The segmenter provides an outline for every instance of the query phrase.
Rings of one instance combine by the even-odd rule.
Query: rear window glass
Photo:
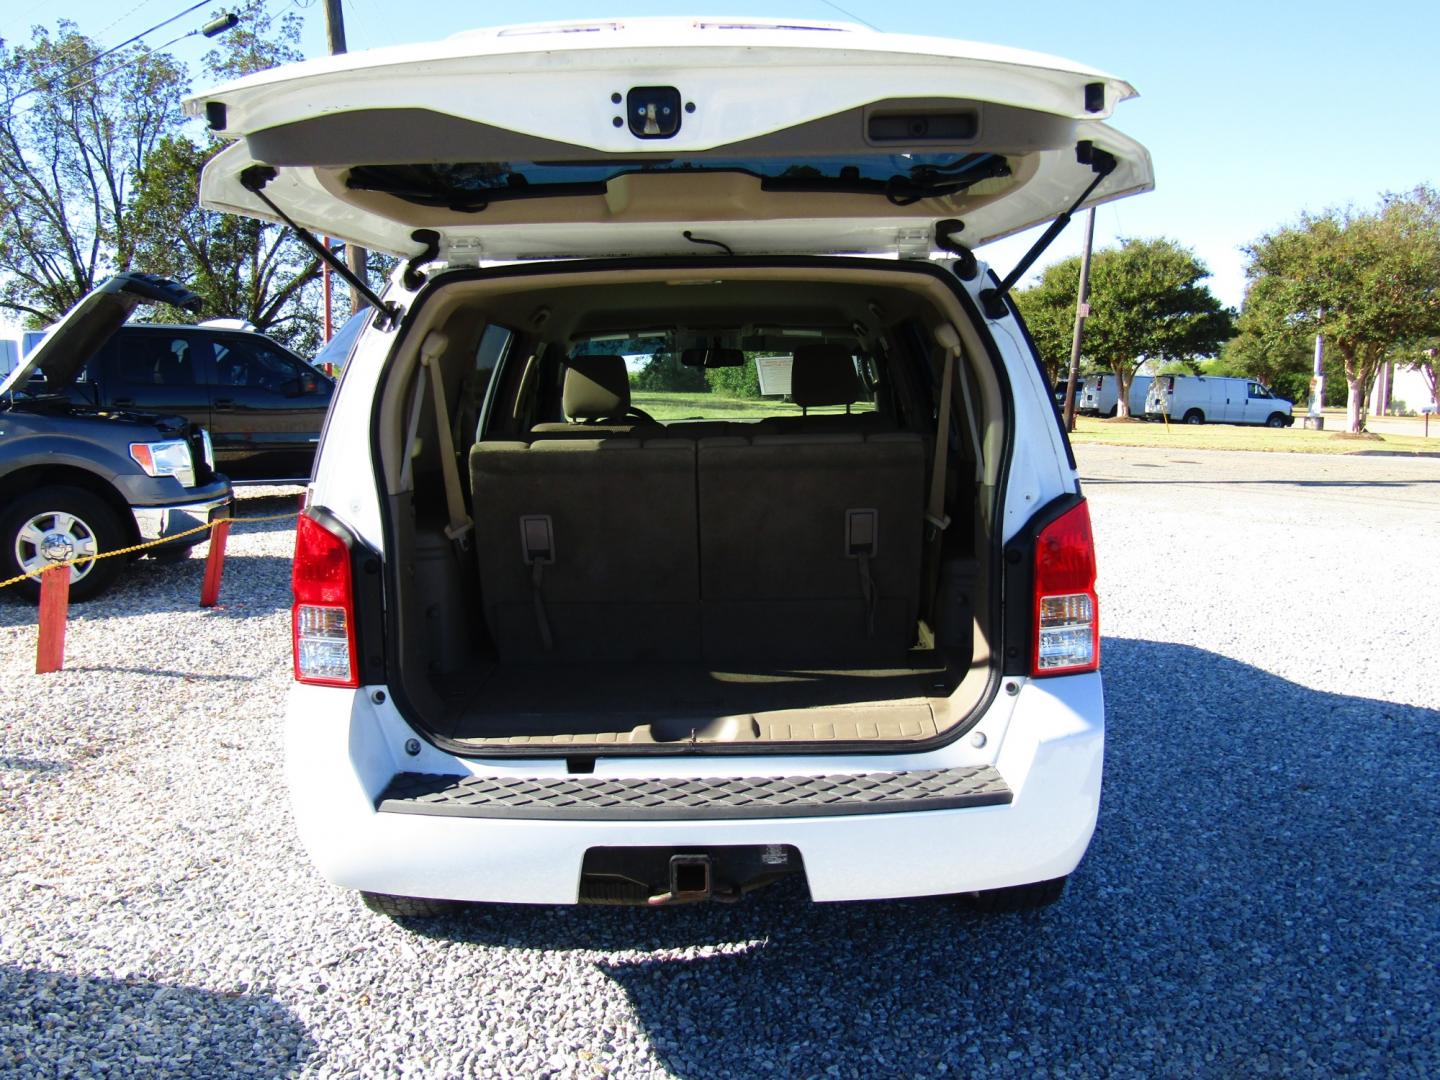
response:
[[[793,400],[792,375],[796,348],[830,346],[825,362],[847,367],[854,373],[833,381],[849,388],[848,412],[859,413],[876,411],[876,372],[872,360],[851,342],[828,341],[823,333],[799,331],[747,341],[716,341],[673,333],[618,335],[585,339],[574,346],[572,355],[623,355],[628,371],[632,404],[660,422],[712,420],[756,421],[777,416],[844,414],[848,410],[844,401],[803,408]],[[716,366],[698,366],[697,360]],[[844,398],[846,392],[827,396]]]
[[[835,191],[883,194],[900,203],[961,192],[980,181],[1011,174],[1005,158],[991,153],[878,153],[835,156],[728,158],[707,155],[587,162],[502,161],[360,166],[350,169],[345,183],[352,189],[381,191],[415,204],[479,209],[495,201],[517,198],[603,194],[609,181],[630,174],[718,172],[739,173],[759,178],[764,190]]]

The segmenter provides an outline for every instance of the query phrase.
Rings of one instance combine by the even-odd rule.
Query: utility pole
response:
[[[328,48],[331,55],[343,54],[347,52],[341,0],[325,0],[325,12]],[[366,267],[368,254],[365,249],[348,241],[345,246],[346,264],[357,277],[369,283]],[[367,305],[367,300],[352,286],[350,292],[352,313]]]
[[[1323,430],[1324,425],[1323,410],[1325,376],[1324,371],[1324,339],[1322,335],[1316,335],[1314,353],[1311,402],[1303,427]]]
[[[1080,361],[1084,321],[1089,316],[1088,293],[1088,282],[1095,221],[1095,209],[1092,205],[1088,212],[1085,245],[1083,250],[1071,353],[1063,414],[1066,430],[1073,433],[1075,425],[1076,390]]]

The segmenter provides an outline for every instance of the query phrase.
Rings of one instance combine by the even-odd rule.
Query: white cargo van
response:
[[[1212,422],[1261,425],[1271,427],[1290,427],[1293,423],[1292,402],[1279,397],[1259,382],[1242,378],[1207,376],[1162,375],[1154,378],[1145,400],[1144,411],[1147,418],[1178,420],[1190,424]]]
[[[1118,413],[1118,380],[1112,372],[1086,376],[1077,402],[1076,411],[1086,415],[1113,416]],[[1132,378],[1128,399],[1130,415],[1137,418],[1143,417],[1152,377],[1136,375]]]
[[[1030,260],[1000,279],[969,248],[1152,185],[1148,153],[1104,121],[1134,91],[1123,81],[1069,61],[1002,48],[823,24],[662,18],[506,28],[265,71],[187,102],[230,145],[204,169],[205,206],[294,224],[402,257],[338,387],[298,530],[294,569],[294,685],[286,719],[286,771],[299,832],[322,874],[390,915],[437,915],[464,901],[663,904],[739,895],[782,876],[799,876],[815,901],[958,893],[989,910],[1053,902],[1090,842],[1099,803],[1104,737],[1093,538],[1075,464],[1009,291]],[[641,397],[624,358],[642,351],[703,371],[789,356],[789,401]]]

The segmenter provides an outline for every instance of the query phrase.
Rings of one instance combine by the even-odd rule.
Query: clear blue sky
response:
[[[1243,244],[1307,211],[1348,204],[1371,207],[1383,191],[1407,190],[1422,182],[1440,183],[1440,5],[1433,0],[1402,0],[1366,5],[1328,1],[1223,0],[1183,5],[1135,0],[1090,4],[1052,0],[912,0],[908,3],[836,0],[854,19],[821,0],[732,1],[700,6],[644,0],[544,0],[525,6],[383,0],[343,0],[350,50],[442,37],[475,26],[560,19],[667,14],[722,14],[869,22],[886,31],[939,35],[1012,45],[1074,58],[1129,80],[1142,95],[1117,110],[1115,124],[1147,145],[1155,158],[1156,191],[1101,208],[1097,220],[1097,247],[1124,236],[1169,236],[1194,249],[1213,271],[1211,286],[1224,302],[1238,306],[1243,298]],[[28,37],[30,25],[66,16],[103,45],[113,45],[188,6],[187,0],[64,0],[58,5],[11,0],[0,17],[0,34],[10,41]],[[273,0],[272,12],[293,4],[304,17],[307,56],[326,51],[321,0]],[[1028,237],[988,245],[981,253],[1004,274],[1028,245]],[[1046,262],[1079,252],[1084,224],[1078,220],[1052,248]],[[201,23],[207,8],[146,39],[154,47]],[[170,50],[196,68],[206,43],[194,37]]]

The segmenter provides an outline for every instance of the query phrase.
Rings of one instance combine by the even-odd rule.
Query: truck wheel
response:
[[[1281,428],[1286,426],[1286,418],[1285,414],[1277,412],[1271,414],[1267,419],[1266,426],[1270,428]]]
[[[459,901],[380,894],[362,891],[361,896],[364,903],[371,911],[394,918],[429,919],[455,914],[466,906]]]
[[[53,564],[124,547],[126,537],[113,510],[97,495],[79,488],[58,486],[25,493],[0,514],[0,580]],[[116,557],[82,563],[71,567],[70,600],[81,601],[97,596],[112,583],[122,568],[123,559]],[[33,602],[39,599],[40,583],[38,575],[12,587]]]
[[[1199,425],[1205,422],[1204,413],[1197,409],[1192,409],[1185,414],[1183,419],[1186,424]]]
[[[1063,877],[1045,881],[966,894],[963,899],[973,909],[986,914],[1001,914],[1036,910],[1050,905],[1061,898],[1068,878]]]

